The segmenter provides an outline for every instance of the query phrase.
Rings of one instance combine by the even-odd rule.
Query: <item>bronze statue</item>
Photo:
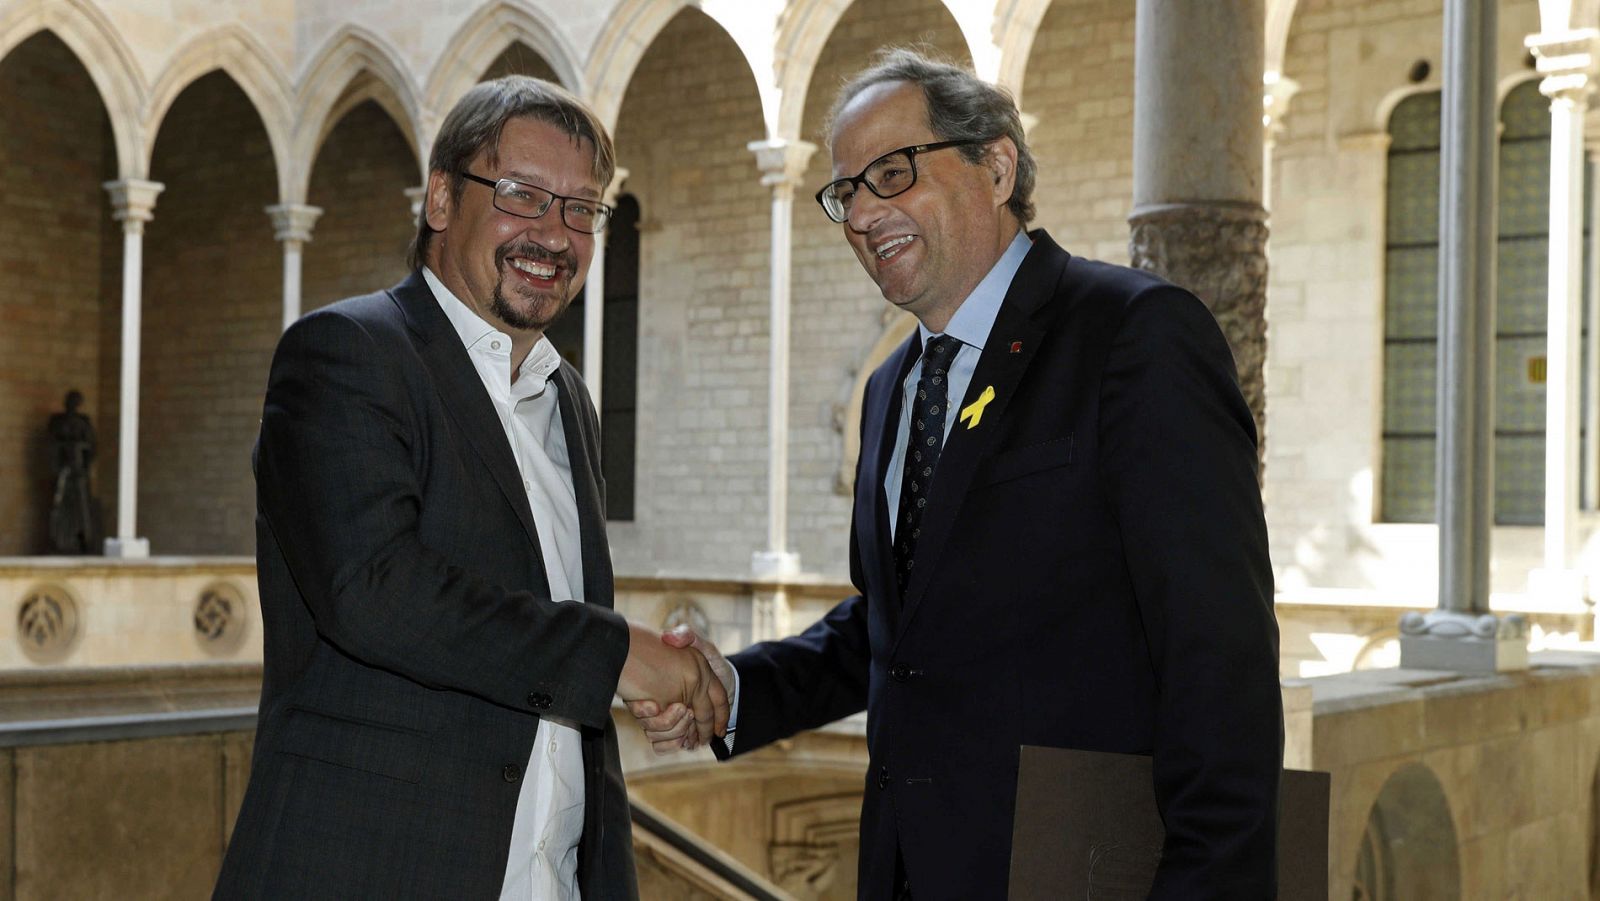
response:
[[[97,502],[90,493],[89,466],[94,457],[96,446],[95,433],[88,417],[78,411],[84,397],[78,390],[70,390],[65,397],[65,410],[50,416],[48,431],[55,448],[56,479],[49,522],[52,544],[57,553],[80,554],[97,552],[102,539]]]

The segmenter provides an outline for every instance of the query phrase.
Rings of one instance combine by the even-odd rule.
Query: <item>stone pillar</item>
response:
[[[1546,76],[1539,87],[1551,101],[1551,153],[1549,206],[1548,295],[1544,541],[1543,567],[1533,572],[1529,589],[1542,600],[1568,608],[1583,608],[1583,576],[1573,566],[1577,549],[1580,405],[1583,193],[1583,132],[1594,30],[1570,33],[1532,36],[1525,41],[1537,58],[1539,71]]]
[[[265,211],[271,218],[277,239],[283,244],[284,252],[283,281],[283,326],[285,330],[301,315],[302,287],[302,246],[311,240],[312,231],[323,210],[319,207],[300,204],[284,204],[266,207]]]
[[[585,289],[586,299],[583,312],[583,375],[591,394],[591,398],[597,410],[601,409],[603,381],[603,355],[606,233],[595,236],[595,245]],[[610,186],[603,193],[603,201],[614,208],[622,186],[629,173],[627,169],[617,168]]]
[[[1590,511],[1600,509],[1600,443],[1600,228],[1593,228],[1590,237],[1590,291],[1585,299],[1591,324],[1587,340],[1588,359],[1592,362],[1585,374],[1586,388],[1586,401],[1582,416],[1584,439],[1582,458],[1588,465],[1581,467],[1586,473],[1582,489],[1583,509]],[[1595,178],[1590,186],[1592,209],[1600,211],[1600,178]],[[1588,162],[1600,171],[1600,150],[1592,148],[1587,151]]]
[[[1266,341],[1266,214],[1262,204],[1263,129],[1261,103],[1265,17],[1263,0],[1138,0],[1136,19],[1134,137],[1134,207],[1130,218],[1132,263],[1193,291],[1214,313],[1232,349],[1244,395],[1254,413],[1263,455],[1265,447],[1263,372]]]
[[[414,225],[420,226],[423,205],[425,201],[427,188],[425,184],[421,186],[405,188],[403,192],[409,203],[410,210]]]
[[[794,192],[816,147],[808,142],[777,139],[749,143],[748,148],[756,155],[762,183],[772,191],[770,273],[769,460],[767,549],[755,553],[751,567],[758,577],[783,578],[799,572],[799,556],[787,549],[787,476],[791,261],[791,233]]]
[[[162,183],[130,178],[103,183],[111,197],[114,218],[123,224],[124,240],[122,285],[122,326],[119,427],[117,534],[105,540],[104,552],[107,557],[140,558],[149,557],[149,540],[137,536],[136,523],[141,342],[142,282],[142,237],[145,223],[152,219],[157,196],[165,189]]]
[[[1263,114],[1262,119],[1264,132],[1262,177],[1261,182],[1262,206],[1270,211],[1273,171],[1273,156],[1276,145],[1284,130],[1283,119],[1287,114],[1290,103],[1299,89],[1299,83],[1275,71],[1267,71],[1263,77]]]
[[[1437,517],[1439,533],[1439,601],[1434,612],[1405,614],[1401,620],[1401,667],[1478,672],[1527,669],[1527,629],[1521,616],[1499,617],[1489,612],[1490,535],[1492,523],[1494,320],[1496,240],[1496,4],[1481,0],[1445,0],[1440,209]]]

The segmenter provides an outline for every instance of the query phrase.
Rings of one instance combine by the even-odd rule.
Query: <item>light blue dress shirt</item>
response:
[[[991,270],[959,307],[942,334],[957,338],[961,343],[948,373],[949,407],[952,414],[945,417],[943,441],[948,442],[951,430],[959,417],[959,409],[1007,292],[1032,243],[1024,230],[1020,231]],[[893,454],[884,476],[884,488],[888,503],[890,537],[892,542],[898,518],[900,493],[913,403],[923,363],[919,358],[905,378]],[[936,335],[919,322],[918,331],[923,347]],[[933,484],[939,484],[936,472]]]

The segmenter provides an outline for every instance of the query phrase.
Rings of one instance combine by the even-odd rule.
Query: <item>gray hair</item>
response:
[[[557,84],[525,75],[510,75],[477,84],[462,97],[447,116],[433,144],[428,171],[448,174],[452,198],[458,202],[463,191],[467,167],[483,151],[491,165],[498,164],[498,143],[507,121],[522,116],[554,125],[572,137],[575,145],[586,139],[593,149],[592,173],[602,191],[608,186],[615,172],[615,156],[611,139],[597,116],[578,99]],[[424,209],[408,254],[409,265],[414,269],[423,266],[434,229],[428,226]]]
[[[886,82],[905,82],[919,86],[923,92],[930,130],[942,140],[973,140],[987,143],[1002,137],[1010,138],[1018,152],[1013,193],[1006,206],[1023,226],[1036,215],[1032,197],[1038,169],[1026,139],[1019,112],[1009,91],[978,79],[974,72],[937,54],[931,47],[887,47],[876,52],[873,64],[849,79],[840,90],[830,111],[824,133],[831,146],[837,119],[846,105],[866,89]],[[982,160],[986,147],[976,144],[959,148],[965,158],[974,163]]]

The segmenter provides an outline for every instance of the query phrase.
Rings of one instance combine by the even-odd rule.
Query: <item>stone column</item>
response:
[[[1262,206],[1270,212],[1273,170],[1273,156],[1276,145],[1284,130],[1283,119],[1287,114],[1290,103],[1299,89],[1299,83],[1275,71],[1267,71],[1263,77],[1263,112],[1262,119],[1264,132],[1262,177],[1261,182]]]
[[[1193,291],[1213,311],[1232,349],[1244,395],[1254,413],[1263,455],[1265,447],[1263,372],[1266,341],[1266,214],[1262,204],[1263,129],[1261,103],[1265,17],[1263,0],[1138,0],[1136,19],[1134,136],[1134,207],[1130,218],[1132,263]]]
[[[302,246],[311,240],[312,231],[323,210],[319,207],[300,204],[284,204],[266,207],[265,211],[271,218],[277,239],[283,244],[284,252],[283,283],[283,326],[285,330],[301,315],[302,297]]]
[[[409,203],[410,210],[414,225],[420,225],[423,205],[425,201],[427,188],[425,184],[421,186],[405,188],[403,192]]]
[[[1434,612],[1404,614],[1401,621],[1401,667],[1480,672],[1528,668],[1526,626],[1520,615],[1499,617],[1489,612],[1490,535],[1492,523],[1494,320],[1496,240],[1496,4],[1481,0],[1445,0],[1440,207],[1437,517],[1439,532],[1439,601]]]
[[[1588,465],[1582,468],[1586,473],[1582,489],[1583,509],[1590,511],[1600,509],[1600,443],[1600,228],[1592,228],[1590,238],[1590,291],[1585,299],[1591,324],[1587,340],[1588,359],[1592,362],[1585,374],[1586,388],[1586,401],[1583,412],[1584,444],[1581,457]],[[1592,209],[1600,211],[1600,178],[1595,178],[1590,186]],[[1587,151],[1588,162],[1600,172],[1600,150],[1592,148]]]
[[[755,552],[751,567],[758,577],[783,578],[799,572],[799,556],[787,549],[787,476],[791,261],[791,233],[794,192],[816,147],[808,142],[777,139],[750,143],[747,148],[756,154],[762,184],[771,189],[770,316],[768,529],[766,550]]]
[[[1549,205],[1547,366],[1546,391],[1545,515],[1543,567],[1533,572],[1529,587],[1539,598],[1566,608],[1583,609],[1583,576],[1576,568],[1579,459],[1578,452],[1582,296],[1583,132],[1594,30],[1562,34],[1531,36],[1526,42],[1536,56],[1543,79],[1540,90],[1551,99],[1551,152]]]
[[[595,246],[585,289],[585,303],[583,313],[583,375],[591,394],[591,398],[597,410],[601,409],[603,381],[603,355],[606,233],[595,236]],[[603,194],[603,201],[614,208],[629,171],[618,167],[610,184]]]
[[[119,425],[117,535],[105,539],[104,552],[107,557],[140,558],[149,557],[149,540],[137,536],[136,523],[141,342],[142,282],[142,237],[145,223],[152,219],[157,196],[165,189],[162,183],[130,178],[104,183],[103,187],[110,193],[114,218],[123,224],[124,240],[122,285],[122,328]]]

